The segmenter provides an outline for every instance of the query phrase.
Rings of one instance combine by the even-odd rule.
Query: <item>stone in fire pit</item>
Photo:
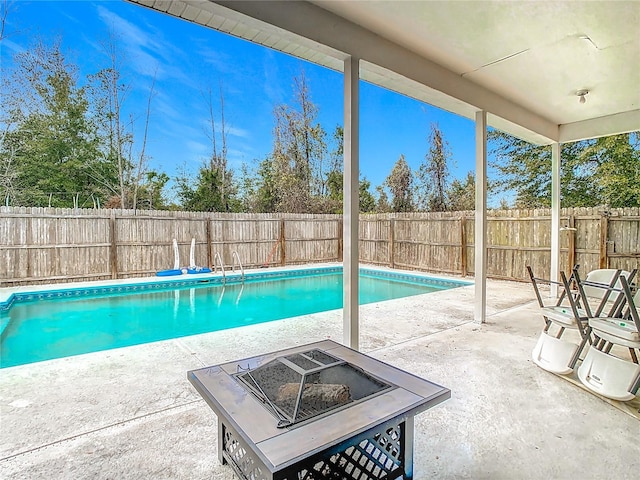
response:
[[[317,349],[305,351],[281,356],[256,368],[241,372],[236,375],[276,417],[281,428],[324,414],[355,401],[359,401],[392,387],[391,386],[343,360]]]
[[[239,477],[252,480],[273,479],[319,479],[332,478],[366,480],[371,479],[413,478],[413,416],[451,397],[449,390],[331,341],[324,341],[313,344],[189,372],[188,378],[218,416],[218,442],[219,460],[232,466]]]

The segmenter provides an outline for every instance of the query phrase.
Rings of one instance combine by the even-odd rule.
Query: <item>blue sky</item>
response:
[[[143,113],[151,83],[156,77],[147,153],[151,156],[149,167],[174,177],[182,167],[193,173],[211,152],[211,144],[205,133],[208,123],[207,105],[202,93],[212,88],[216,103],[221,84],[224,94],[229,163],[238,172],[243,161],[252,166],[271,151],[274,106],[284,103],[292,105],[293,77],[304,70],[310,87],[312,99],[319,109],[319,121],[330,136],[336,125],[343,125],[342,74],[242,40],[123,1],[18,1],[11,2],[6,27],[7,38],[0,45],[1,69],[10,68],[15,54],[29,47],[38,36],[49,42],[59,36],[67,58],[79,66],[79,83],[84,83],[87,75],[106,67],[108,60],[101,45],[108,38],[110,29],[116,32],[126,63],[123,68],[124,80],[133,87],[125,105],[127,111]],[[464,178],[469,170],[474,171],[474,123],[469,120],[364,82],[361,86],[361,174],[372,182],[372,190],[384,180],[402,153],[414,171],[423,160],[428,148],[427,140],[431,122],[437,122],[452,152],[451,178]]]

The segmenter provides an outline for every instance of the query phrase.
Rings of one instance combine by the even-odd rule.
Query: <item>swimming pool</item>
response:
[[[342,267],[325,267],[321,268],[250,273],[242,283],[239,275],[228,275],[224,286],[220,277],[214,277],[158,282],[45,291],[14,295],[8,302],[0,305],[0,368],[92,352],[209,332],[342,308]],[[360,305],[463,286],[471,283],[380,270],[360,269]]]

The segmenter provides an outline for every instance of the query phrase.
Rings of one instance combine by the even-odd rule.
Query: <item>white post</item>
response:
[[[550,279],[555,282],[559,281],[560,255],[560,241],[559,237],[560,229],[560,206],[561,202],[560,193],[560,144],[556,142],[552,144],[552,172],[551,195],[551,249],[550,272]],[[550,297],[556,298],[558,294],[558,285],[552,283],[550,287]]]
[[[486,318],[486,234],[487,230],[486,219],[486,196],[487,182],[486,175],[487,153],[487,135],[486,131],[487,121],[486,111],[478,111],[475,116],[476,132],[476,185],[475,208],[475,266],[474,270],[475,296],[474,321],[478,323],[484,323]]]
[[[343,343],[350,348],[359,349],[359,303],[358,299],[359,285],[359,229],[358,225],[359,217],[359,59],[350,57],[344,62],[344,181],[343,238],[344,242],[343,259]]]

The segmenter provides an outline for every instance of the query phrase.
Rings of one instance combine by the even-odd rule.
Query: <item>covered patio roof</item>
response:
[[[319,0],[279,1],[185,0],[127,0],[343,72],[344,76],[344,343],[357,349],[359,340],[358,273],[359,85],[361,79],[409,96],[476,121],[476,169],[475,254],[476,322],[484,323],[486,312],[486,204],[487,126],[492,126],[533,143],[551,145],[552,152],[551,279],[559,279],[560,185],[560,143],[640,130],[640,36],[636,27],[640,24],[640,2],[631,1],[402,1],[341,1]]]
[[[330,0],[288,1],[128,0],[194,22],[339,71],[344,71],[344,60],[349,57],[360,58],[360,78],[473,120],[477,110],[487,111],[487,124],[537,144],[560,143],[632,131],[640,128],[640,34],[640,3],[633,1],[337,1]],[[580,103],[577,93],[588,90],[584,103]]]

